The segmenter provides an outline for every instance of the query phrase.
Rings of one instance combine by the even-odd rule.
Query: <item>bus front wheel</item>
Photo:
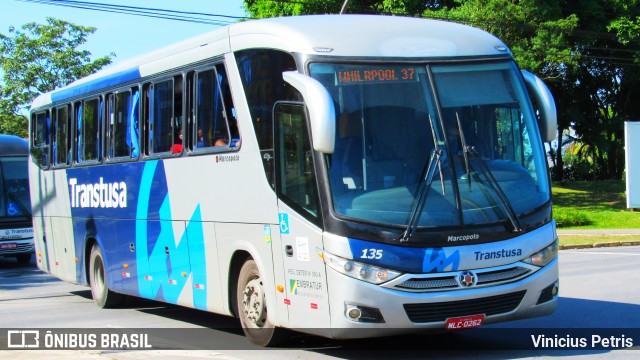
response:
[[[104,260],[100,247],[96,244],[92,248],[90,257],[89,274],[89,280],[92,296],[96,304],[101,308],[108,308],[115,307],[121,304],[124,299],[124,295],[111,291],[108,287],[106,271]]]
[[[250,259],[243,264],[239,274],[236,294],[238,315],[245,335],[249,340],[258,345],[263,346],[273,346],[281,343],[286,340],[285,330],[277,327],[270,323],[267,316],[267,308],[264,285],[256,264],[254,260]]]

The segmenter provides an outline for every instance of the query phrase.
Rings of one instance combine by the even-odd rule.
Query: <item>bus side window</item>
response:
[[[101,160],[101,139],[102,101],[98,98],[83,101],[78,107],[76,111],[77,127],[77,159],[78,163],[89,162],[96,162]]]
[[[174,90],[173,97],[174,99],[172,127],[173,125],[173,143],[169,151],[174,154],[178,154],[182,153],[184,144],[183,123],[183,79],[182,75],[174,76]]]
[[[152,86],[151,84],[144,84],[142,89],[141,102],[142,109],[141,114],[141,135],[140,142],[142,149],[142,153],[146,156],[150,155],[150,125],[150,94]]]
[[[167,152],[170,148],[172,144],[172,135],[171,122],[173,110],[173,99],[172,95],[173,89],[173,85],[172,80],[152,84],[150,90],[150,95],[149,133],[148,144],[150,153],[158,153]]]
[[[132,93],[131,108],[129,114],[129,129],[127,139],[127,141],[130,141],[131,151],[131,158],[137,158],[140,154],[140,146],[141,142],[140,137],[140,126],[139,122],[140,116],[140,104],[141,100],[140,91],[138,87],[134,88]]]
[[[81,120],[82,106],[82,102],[75,102],[73,107],[74,111],[73,114],[73,118],[75,122],[74,136],[72,155],[75,159],[76,163],[80,162],[81,157],[80,156],[80,150],[82,146],[81,139],[81,130],[82,124]]]
[[[193,131],[195,140],[192,145],[194,149],[199,149],[215,147],[224,147],[226,148],[239,146],[239,135],[236,124],[236,121],[232,114],[234,113],[233,104],[226,74],[223,64],[218,64],[212,69],[207,69],[196,73],[195,88],[195,118]]]
[[[149,88],[149,122],[147,144],[150,154],[173,153],[182,153],[182,76],[180,75],[167,80],[162,81],[151,84]]]
[[[69,124],[70,118],[69,104],[62,107],[56,108],[53,129],[53,157],[54,166],[59,167],[69,165],[69,138],[70,128]]]
[[[40,167],[45,168],[49,167],[49,146],[50,142],[49,138],[50,126],[50,116],[49,109],[45,111],[36,113],[32,115],[32,132],[31,136],[32,140],[31,149],[32,155],[34,159]]]
[[[137,158],[138,154],[138,131],[137,116],[139,97],[137,88],[134,88],[108,95],[108,104],[109,108],[108,113],[109,120],[108,133],[108,150],[109,158]]]
[[[223,114],[227,124],[230,138],[227,144],[231,147],[236,147],[240,145],[240,135],[237,123],[236,115],[227,74],[223,63],[219,63],[215,67],[217,74],[218,85],[220,89],[220,96],[223,106],[224,113]]]
[[[274,110],[277,139],[276,146],[276,158],[279,159],[277,181],[278,192],[289,205],[303,210],[302,213],[314,220],[318,218],[318,195],[310,139],[306,119],[306,112],[303,104],[277,103]]]

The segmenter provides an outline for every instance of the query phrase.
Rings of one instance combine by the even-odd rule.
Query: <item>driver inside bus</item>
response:
[[[331,171],[336,171],[341,175],[335,178],[342,179],[341,186],[350,190],[354,190],[362,186],[363,177],[362,170],[362,132],[361,123],[350,118],[349,113],[343,111],[338,120],[338,134],[339,138],[337,139],[332,161]]]

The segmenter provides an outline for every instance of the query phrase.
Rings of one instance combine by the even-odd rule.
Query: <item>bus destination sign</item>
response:
[[[348,85],[368,83],[390,83],[413,82],[417,82],[418,79],[415,68],[396,66],[390,67],[363,67],[341,68],[337,69],[335,73],[336,85]]]

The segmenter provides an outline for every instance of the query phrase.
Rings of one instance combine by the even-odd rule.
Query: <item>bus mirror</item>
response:
[[[299,91],[302,95],[305,101],[308,111],[313,147],[314,150],[330,155],[334,151],[336,126],[334,105],[330,95],[324,86],[319,82],[312,78],[294,71],[283,72],[283,79]]]
[[[557,137],[557,115],[555,103],[552,94],[542,80],[532,73],[526,71],[522,71],[527,88],[530,94],[538,105],[540,113],[540,118],[538,123],[543,142],[551,142]]]

